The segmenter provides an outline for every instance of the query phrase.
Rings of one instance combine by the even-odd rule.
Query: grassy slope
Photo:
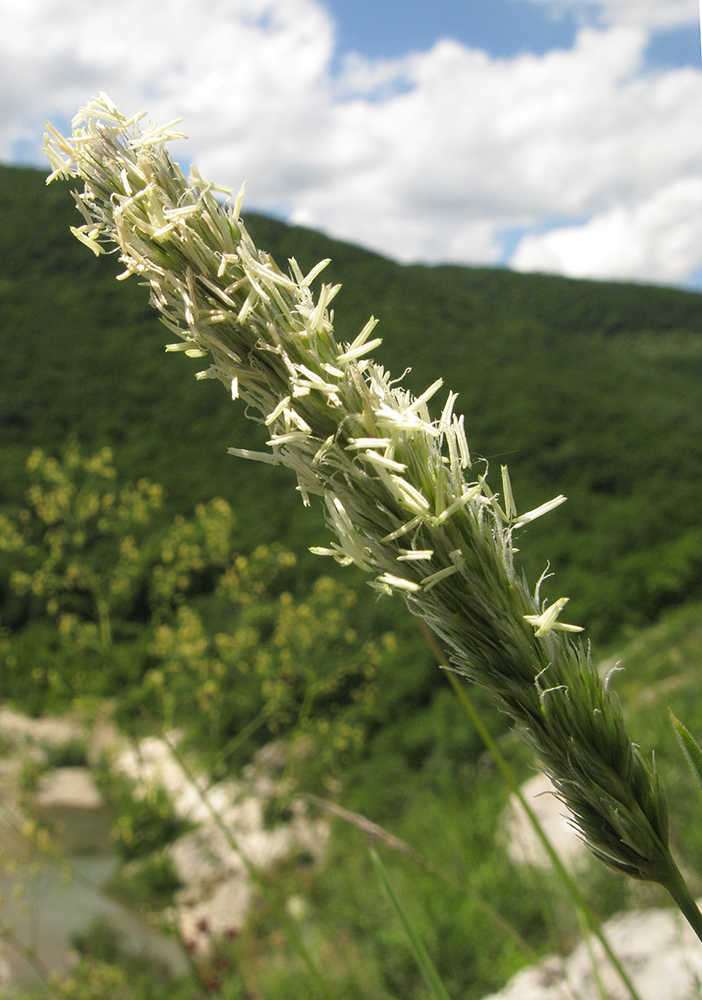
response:
[[[326,276],[345,284],[336,304],[338,333],[350,339],[372,312],[380,318],[384,343],[376,357],[398,375],[411,364],[405,382],[417,392],[440,375],[459,395],[473,452],[510,465],[518,505],[526,510],[561,491],[570,502],[521,537],[529,576],[535,577],[549,557],[558,575],[551,596],[572,595],[571,620],[587,623],[596,634],[612,634],[623,621],[651,620],[664,605],[701,592],[702,570],[699,489],[702,451],[702,297],[677,290],[517,274],[495,269],[403,267],[364,250],[259,216],[248,218],[254,238],[281,262],[294,253],[304,268],[327,256],[334,258]],[[163,355],[164,333],[136,281],[115,283],[116,259],[94,259],[67,231],[76,218],[66,184],[45,188],[39,171],[0,168],[0,337],[4,375],[0,407],[0,447],[3,456],[0,503],[20,500],[20,470],[32,445],[55,449],[73,431],[88,444],[112,443],[123,473],[164,482],[174,511],[221,493],[233,502],[250,541],[283,535],[298,553],[324,536],[320,514],[303,510],[285,472],[227,459],[226,446],[255,443],[258,433],[217,384],[192,380],[198,362]]]

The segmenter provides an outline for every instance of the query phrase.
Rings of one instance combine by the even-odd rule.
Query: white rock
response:
[[[37,718],[33,718],[5,707],[0,707],[0,734],[16,743],[34,742],[57,746],[76,740],[82,740],[86,738],[86,728],[76,720],[64,717],[55,717],[49,716]]]
[[[158,787],[166,792],[176,814],[197,827],[170,845],[169,852],[183,886],[176,898],[176,920],[183,936],[199,952],[208,951],[211,935],[240,930],[253,892],[244,858],[261,871],[294,854],[307,853],[318,859],[324,854],[329,834],[328,823],[308,819],[304,802],[292,802],[290,821],[268,829],[264,821],[264,804],[272,795],[280,794],[281,785],[267,770],[267,764],[278,770],[279,746],[258,755],[255,766],[248,766],[241,781],[230,780],[210,786],[205,775],[188,773],[175,756],[169,744],[177,743],[178,733],[172,733],[166,740],[150,737],[133,746],[124,745],[115,757],[113,767],[129,776],[135,783],[135,796],[144,797],[150,788]]]
[[[62,767],[49,772],[41,778],[35,800],[37,808],[43,811],[54,808],[70,808],[80,810],[100,809],[103,805],[103,799],[88,768],[80,767]]]
[[[573,827],[568,809],[557,797],[553,784],[547,776],[540,773],[521,786],[521,791],[558,854],[562,860],[572,863],[588,855],[587,849]],[[502,827],[506,840],[506,850],[511,860],[516,864],[528,864],[543,868],[550,868],[550,861],[530,821],[517,796],[512,793],[502,821]]]
[[[630,977],[642,1000],[699,1000],[702,977],[702,945],[679,912],[672,909],[653,909],[621,914],[604,923],[602,929],[610,945]],[[483,1000],[599,1000],[599,994],[587,946],[582,941],[565,961],[553,956],[544,959],[538,966],[523,969],[499,992],[491,995]],[[590,944],[608,1000],[630,1000],[630,994],[606,957],[598,940],[591,938]]]
[[[563,960],[555,956],[548,956],[536,967],[527,967],[515,975],[501,992],[484,998],[484,1000],[573,1000],[572,994],[564,986],[565,977]]]
[[[251,883],[245,873],[225,880],[218,885],[210,897],[192,907],[179,907],[177,917],[179,930],[182,940],[198,952],[204,954],[208,952],[212,935],[216,937],[239,932],[244,924],[251,901],[252,893]]]

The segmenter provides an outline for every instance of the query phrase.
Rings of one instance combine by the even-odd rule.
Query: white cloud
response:
[[[631,278],[645,281],[676,282],[696,265],[702,268],[702,178],[690,178],[670,185],[639,204],[627,207],[619,206],[598,214],[583,225],[560,228],[539,236],[527,236],[522,239],[510,262],[516,270],[556,272],[572,277]]]
[[[0,156],[11,156],[13,136],[36,129],[36,116],[50,111],[70,116],[97,89],[107,90],[120,106],[147,106],[153,117],[186,116],[195,148],[225,142],[229,133],[245,132],[250,144],[260,127],[287,120],[289,130],[301,113],[307,116],[315,105],[315,90],[323,81],[333,48],[333,26],[324,10],[311,0],[201,0],[196,11],[190,0],[121,0],[118,15],[113,0],[11,0],[0,0],[0,65],[2,69],[0,104],[7,129],[3,129]]]
[[[682,178],[698,176],[702,153],[702,136],[696,126],[702,94],[702,74],[689,69],[653,74],[638,73],[647,35],[638,28],[621,27],[607,31],[583,30],[574,51],[555,51],[543,57],[527,55],[508,60],[495,60],[450,41],[404,61],[402,73],[415,84],[408,92],[372,106],[360,101],[335,107],[335,132],[352,145],[327,184],[301,192],[293,218],[387,250],[405,260],[499,261],[500,230],[541,225],[546,219],[586,219],[619,204],[631,209]],[[662,271],[659,279],[681,281],[697,264],[697,250],[690,246],[688,260],[679,259],[676,272]]]
[[[594,17],[604,25],[623,24],[634,24],[656,30],[664,30],[699,23],[700,15],[699,0],[529,0],[529,2],[545,5],[556,15],[569,11],[573,11],[590,20]]]
[[[47,118],[64,125],[89,96],[103,89],[127,112],[145,106],[154,121],[183,117],[190,140],[179,148],[184,159],[194,159],[204,174],[235,188],[249,179],[248,206],[268,209],[404,260],[494,262],[504,259],[503,232],[526,231],[513,259],[518,266],[564,270],[585,267],[588,274],[680,282],[702,265],[702,256],[685,223],[684,197],[692,213],[701,176],[702,136],[698,123],[702,94],[702,73],[690,68],[650,72],[641,63],[650,33],[634,23],[581,31],[573,50],[498,59],[450,40],[397,60],[369,61],[355,55],[334,72],[334,24],[316,0],[201,0],[195,13],[191,0],[121,0],[119,17],[111,0],[0,0],[0,160],[37,156],[42,122]],[[615,231],[637,245],[615,255],[591,236]]]

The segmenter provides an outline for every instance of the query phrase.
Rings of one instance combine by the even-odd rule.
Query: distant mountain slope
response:
[[[473,454],[489,458],[498,483],[500,462],[509,462],[518,505],[524,510],[564,491],[570,502],[521,536],[529,577],[537,576],[548,557],[557,574],[550,595],[571,594],[570,618],[606,635],[626,621],[652,620],[661,607],[702,591],[702,296],[674,289],[584,281],[482,268],[401,266],[370,252],[255,214],[246,218],[256,241],[282,264],[293,254],[305,269],[324,257],[334,258],[324,278],[345,285],[335,303],[337,331],[349,340],[373,312],[385,341],[375,356],[398,377],[411,365],[404,382],[416,392],[438,377],[459,393]],[[71,431],[90,446],[113,443],[122,472],[164,482],[174,511],[220,493],[232,501],[252,542],[282,534],[299,553],[325,535],[320,514],[303,510],[285,472],[227,458],[227,445],[252,445],[258,433],[217,384],[194,382],[197,363],[162,353],[167,336],[136,280],[115,283],[116,258],[94,258],[68,232],[77,221],[67,183],[46,188],[41,171],[3,167],[0,171],[0,343],[3,376],[0,397],[0,504],[21,500],[23,464],[31,446],[56,449]]]

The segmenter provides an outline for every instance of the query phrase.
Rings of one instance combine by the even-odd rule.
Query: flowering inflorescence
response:
[[[266,453],[230,447],[232,454],[292,468],[304,503],[321,495],[336,541],[312,551],[373,574],[372,586],[381,594],[400,593],[450,647],[453,668],[490,690],[525,733],[592,850],[614,869],[667,884],[676,870],[668,850],[665,800],[652,762],[647,762],[626,735],[616,699],[606,690],[582,645],[565,635],[582,629],[557,620],[568,598],[547,604],[516,575],[513,559],[513,532],[564,502],[561,496],[519,516],[506,467],[502,469],[501,495],[492,492],[483,473],[469,480],[472,465],[462,417],[454,414],[456,395],[450,391],[439,416],[432,419],[428,405],[443,385],[439,379],[416,399],[368,356],[380,344],[372,318],[351,343],[339,344],[334,337],[331,304],[340,287],[323,283],[315,301],[310,286],[329,261],[303,275],[294,259],[284,274],[268,255],[256,249],[240,217],[243,189],[232,204],[222,205],[214,196],[218,189],[193,170],[188,181],[166,151],[165,141],[180,134],[167,129],[138,130],[139,115],[126,119],[103,94],[76,116],[72,137],[65,138],[50,127],[46,146],[55,177],[80,176],[85,190],[74,195],[85,222],[73,232],[97,254],[116,243],[127,275],[136,274],[150,286],[152,303],[178,340],[166,349],[211,359],[198,378],[218,378],[269,431]]]

